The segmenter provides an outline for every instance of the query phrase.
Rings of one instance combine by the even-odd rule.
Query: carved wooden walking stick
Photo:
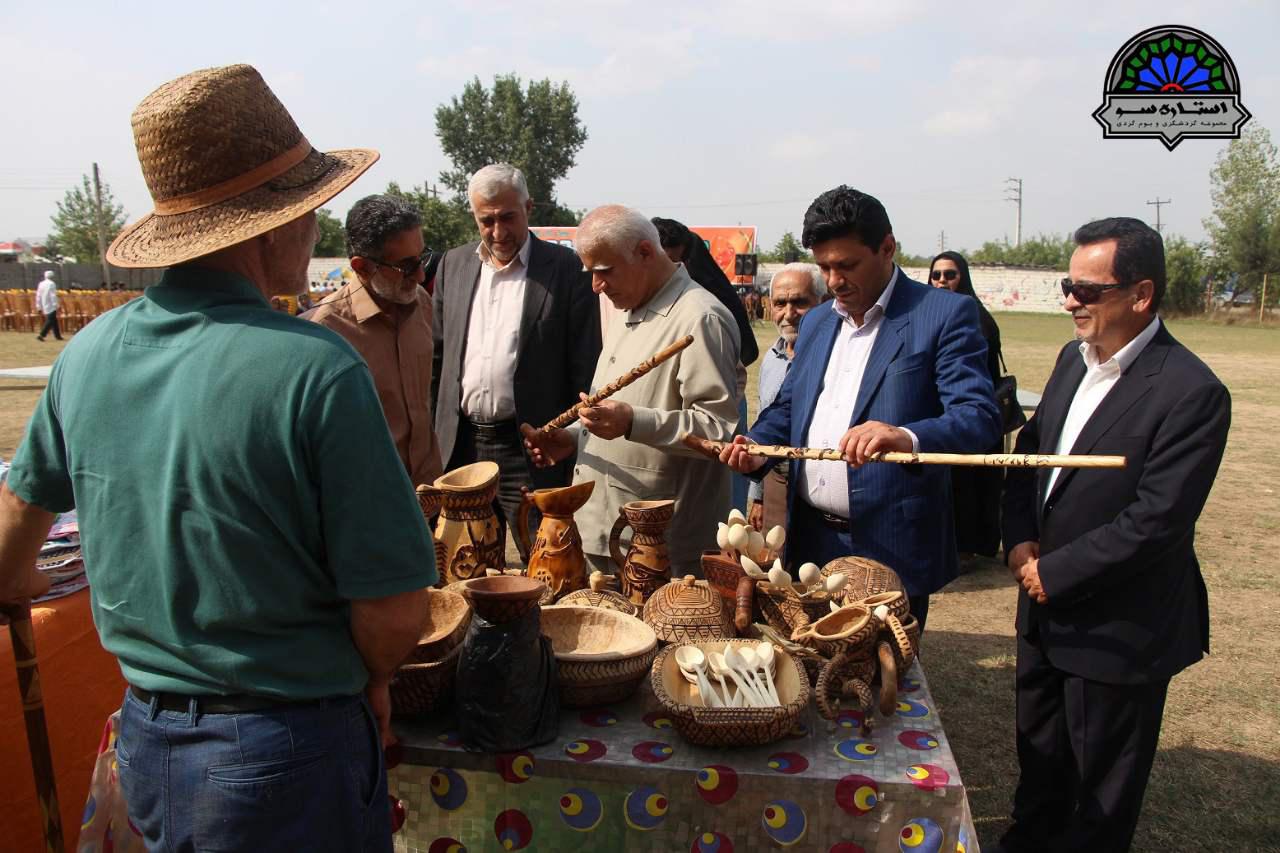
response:
[[[62,853],[64,846],[63,834],[37,663],[30,607],[27,603],[0,603],[0,623],[8,622],[17,671],[18,683],[23,705],[24,718],[37,796],[44,823],[46,850],[52,853]]]
[[[578,410],[584,407],[591,407],[644,376],[658,365],[669,359],[693,343],[694,337],[690,335],[662,350],[621,377],[588,397],[586,401],[580,401],[542,427],[542,432],[549,432],[554,429],[566,427],[578,419]]]
[[[1126,461],[1124,456],[1020,454],[975,454],[882,452],[871,455],[870,461],[909,464],[938,464],[985,467],[1125,468]],[[740,446],[749,455],[773,458],[830,461],[844,461],[844,457],[837,449],[793,447],[781,445],[762,445],[749,443]],[[688,433],[682,440],[685,445],[711,458],[716,458],[729,443],[701,438]]]

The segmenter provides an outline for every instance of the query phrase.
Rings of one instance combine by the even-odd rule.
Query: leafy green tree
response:
[[[463,199],[442,200],[425,186],[404,190],[395,182],[390,182],[386,190],[386,194],[401,198],[417,206],[421,212],[423,221],[422,229],[425,245],[434,250],[443,251],[468,242],[477,238],[476,224]]]
[[[977,250],[963,254],[971,265],[998,265],[1047,267],[1060,270],[1066,270],[1075,247],[1075,243],[1069,234],[1063,236],[1041,234],[1026,240],[1020,246],[1012,246],[1005,242],[987,241]]]
[[[578,118],[578,101],[567,83],[553,84],[549,79],[530,81],[525,89],[517,75],[497,75],[490,90],[477,78],[465,85],[462,94],[436,109],[437,137],[454,168],[441,173],[441,181],[464,201],[468,177],[479,169],[494,162],[510,162],[524,173],[535,206],[530,220],[533,225],[560,224],[573,213],[559,206],[554,195],[555,184],[575,165],[577,153],[587,141],[587,131]]]
[[[1166,260],[1167,283],[1166,292],[1160,310],[1162,314],[1198,314],[1204,311],[1204,282],[1208,273],[1204,258],[1205,247],[1201,244],[1191,242],[1180,236],[1174,235],[1164,241]]]
[[[57,203],[57,213],[51,217],[53,228],[50,239],[64,256],[71,257],[82,263],[96,263],[101,259],[98,248],[97,213],[92,185],[88,175],[82,175],[81,185],[68,190],[62,201]],[[101,181],[102,213],[105,242],[108,246],[124,227],[126,220],[124,208],[114,200],[107,182]]]
[[[800,262],[813,262],[813,257],[811,253],[803,248],[799,241],[792,232],[786,231],[772,249],[759,252],[759,262],[764,263],[785,263],[789,254],[794,252]]]
[[[895,262],[901,267],[922,267],[927,268],[931,263],[933,257],[919,256],[906,252],[902,244],[898,242],[895,252]]]
[[[1255,122],[1245,129],[1240,139],[1234,140],[1220,153],[1210,174],[1213,216],[1204,220],[1217,269],[1239,274],[1235,293],[1255,292],[1260,288],[1263,274],[1280,269],[1280,162],[1269,132]]]
[[[341,221],[325,208],[320,208],[316,212],[320,235],[313,252],[313,256],[331,258],[346,256],[346,244],[344,227]]]

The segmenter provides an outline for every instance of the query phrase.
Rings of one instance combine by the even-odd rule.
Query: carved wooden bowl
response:
[[[418,645],[410,655],[407,663],[427,663],[440,660],[462,642],[471,619],[471,611],[466,600],[462,595],[446,590],[432,590],[428,595],[428,618]]]
[[[503,574],[470,579],[461,585],[461,592],[477,615],[491,623],[498,624],[514,621],[536,606],[548,588],[540,581],[524,576]]]
[[[556,605],[541,610],[541,631],[551,640],[557,663],[557,677],[562,705],[569,707],[586,707],[622,701],[632,694],[649,671],[657,651],[657,638],[653,630],[637,618],[610,609]]]

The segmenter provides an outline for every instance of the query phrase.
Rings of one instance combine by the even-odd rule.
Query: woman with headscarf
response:
[[[740,419],[735,435],[745,432],[747,417],[747,403],[745,393],[747,376],[745,368],[759,357],[759,349],[745,306],[724,272],[715,261],[702,238],[678,221],[654,216],[652,220],[658,231],[662,247],[672,262],[684,264],[692,279],[718,299],[731,314],[739,330],[740,344],[740,360],[737,391]],[[732,478],[732,505],[745,513],[748,494],[748,482],[746,476],[735,473]]]
[[[957,549],[963,557],[974,554],[995,557],[1000,545],[1000,519],[999,510],[1004,469],[961,466],[952,466],[951,473]],[[978,306],[980,331],[987,344],[987,364],[993,385],[1000,379],[1000,333],[994,318],[977,297],[972,285],[968,264],[963,256],[953,251],[945,251],[934,257],[930,268],[929,283],[935,287],[948,289],[973,298]],[[987,453],[999,453],[1003,451],[1002,443],[981,451]]]

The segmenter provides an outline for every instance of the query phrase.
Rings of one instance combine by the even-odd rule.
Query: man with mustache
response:
[[[893,261],[897,244],[885,208],[876,198],[842,185],[819,196],[805,213],[802,244],[811,249],[835,300],[810,312],[799,333],[794,361],[775,402],[762,412],[754,427],[721,453],[721,460],[759,480],[776,461],[748,455],[737,446],[749,442],[839,448],[843,462],[791,460],[788,539],[790,564],[823,563],[847,555],[865,556],[885,563],[901,575],[913,611],[923,630],[930,596],[959,573],[951,512],[949,471],[944,466],[864,465],[877,451],[970,452],[999,440],[1000,424],[974,300],[909,280]]]
[[[791,263],[776,273],[770,281],[769,306],[780,336],[765,354],[759,370],[759,412],[768,407],[777,396],[793,357],[801,318],[828,295],[825,281],[816,263]],[[759,531],[786,524],[787,479],[785,466],[775,466],[763,480],[750,484],[748,521]]]
[[[1230,394],[1207,366],[1173,338],[1157,314],[1166,286],[1165,250],[1158,232],[1135,218],[1111,218],[1090,223],[1077,230],[1068,276],[1061,284],[1078,338],[1062,348],[1038,409],[1020,433],[1014,450],[1019,453],[1116,454],[1126,457],[1125,469],[1010,469],[1006,478],[1002,517],[1008,564],[1020,584],[1017,617],[1016,722],[1020,779],[1014,795],[1013,824],[996,849],[1000,851],[1119,851],[1129,849],[1155,754],[1169,679],[1208,652],[1209,620],[1206,588],[1194,550],[1195,523],[1204,506],[1223,455],[1230,422]]]

